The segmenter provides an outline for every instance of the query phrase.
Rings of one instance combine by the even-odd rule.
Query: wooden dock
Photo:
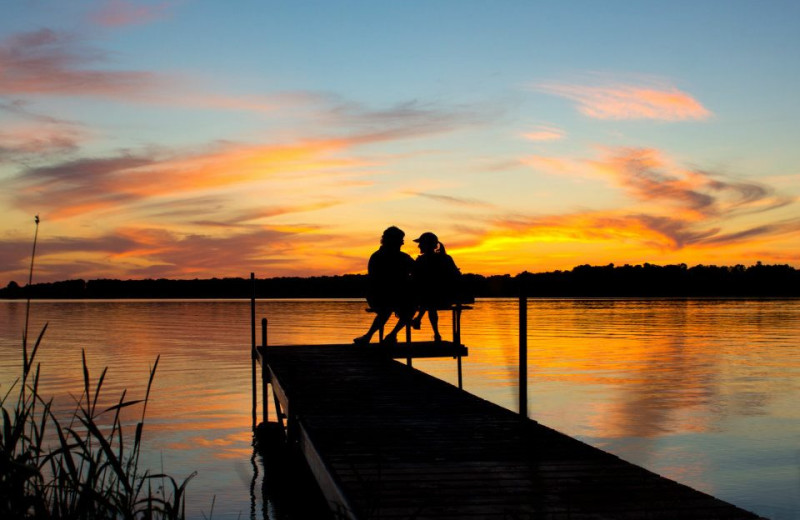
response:
[[[300,448],[336,518],[482,519],[754,519],[758,516],[713,497],[657,475],[491,403],[397,361],[392,358],[466,356],[464,347],[454,343],[402,345],[389,349],[375,345],[262,346],[257,348],[264,384],[270,383],[290,442]]]

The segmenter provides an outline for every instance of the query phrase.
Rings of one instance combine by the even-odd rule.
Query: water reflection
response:
[[[737,300],[532,300],[529,304],[529,413],[542,423],[609,450],[626,459],[763,514],[798,510],[798,453],[800,378],[800,305],[799,301]],[[150,467],[164,470],[180,479],[199,471],[189,487],[191,517],[208,516],[214,501],[214,518],[293,518],[269,494],[281,472],[253,455],[250,443],[249,303],[245,301],[116,301],[108,302],[35,302],[32,311],[32,331],[50,323],[40,355],[43,393],[58,396],[57,407],[70,410],[82,389],[81,349],[85,349],[93,378],[109,365],[105,393],[110,403],[127,387],[131,398],[142,396],[151,364],[161,355],[145,428]],[[464,363],[464,389],[509,408],[517,407],[517,301],[486,299],[464,314],[462,336],[471,353]],[[370,324],[362,301],[259,301],[257,315],[269,317],[269,344],[348,343]],[[24,303],[2,302],[0,308],[0,383],[3,390],[17,376]],[[453,360],[416,361],[414,366],[455,384],[457,376]],[[442,314],[441,331],[450,331],[450,316]],[[414,337],[426,338],[432,333],[424,326]],[[130,424],[139,417],[131,410]]]

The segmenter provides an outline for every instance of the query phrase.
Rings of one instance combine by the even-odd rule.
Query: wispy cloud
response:
[[[526,242],[617,243],[637,244],[645,249],[675,251],[687,248],[707,248],[742,245],[752,241],[785,237],[798,231],[800,219],[770,218],[769,212],[794,203],[794,198],[779,194],[771,187],[760,183],[733,179],[723,173],[682,166],[659,150],[651,148],[606,148],[593,159],[535,156],[528,157],[522,162],[538,171],[565,176],[574,176],[608,183],[621,189],[630,199],[628,206],[611,211],[591,210],[548,216],[515,216],[499,218],[492,221],[474,245],[479,251],[510,241]],[[742,227],[743,217],[760,213],[759,224]]]
[[[341,252],[341,245],[347,236],[329,235],[316,228],[254,227],[239,233],[226,233],[222,235],[177,233],[166,229],[130,226],[115,229],[107,233],[89,237],[49,237],[41,242],[37,251],[37,279],[42,280],[77,278],[92,279],[99,275],[122,278],[155,277],[188,278],[198,276],[244,276],[252,270],[276,276],[323,274],[335,274],[363,269],[364,259],[362,253],[351,257]],[[9,240],[0,238],[0,275],[8,279],[23,276],[30,252],[30,243],[26,240]],[[315,255],[301,254],[304,248],[316,251]]]
[[[135,2],[123,0],[108,0],[97,10],[90,15],[91,21],[105,27],[116,27],[145,24],[168,17],[171,2],[163,2],[156,4],[144,4],[140,2]]]
[[[684,168],[676,164],[658,150],[650,148],[620,148],[607,150],[605,157],[599,160],[589,161],[596,171],[607,176],[634,198],[644,201],[658,201],[682,208],[696,214],[698,218],[729,217],[739,212],[763,212],[783,206],[791,202],[789,198],[775,195],[772,189],[758,183],[732,180],[723,175],[705,170]]]
[[[0,130],[0,163],[21,160],[41,160],[52,155],[70,153],[78,150],[85,138],[84,132],[74,126],[52,125],[9,125]]]
[[[659,204],[651,208],[659,208],[668,214],[679,210],[685,212],[685,217],[699,220],[713,218],[726,218],[736,215],[769,211],[792,203],[793,199],[776,193],[771,187],[756,182],[731,179],[723,173],[683,166],[656,148],[630,148],[604,148],[595,159],[534,155],[523,158],[522,163],[540,172],[557,175],[599,180],[620,188],[633,200]]]
[[[350,101],[337,101],[331,97],[332,107],[326,111],[330,120],[349,129],[349,138],[362,144],[428,136],[455,131],[484,124],[498,116],[494,107],[473,105],[465,106],[429,103],[413,100],[397,103],[387,108],[373,108]]]
[[[107,59],[105,53],[94,48],[83,47],[74,36],[47,29],[19,34],[7,38],[0,43],[0,95],[51,95],[96,96],[111,98],[124,98],[143,95],[161,84],[162,80],[151,73],[140,71],[98,70],[87,67]]]
[[[529,132],[524,133],[523,137],[528,140],[537,142],[542,141],[555,141],[564,139],[566,136],[566,132],[560,128],[548,126],[541,126]]]
[[[407,192],[412,195],[433,200],[439,202],[460,206],[475,207],[493,207],[493,205],[489,203],[475,199],[458,197],[446,195],[422,192],[413,192]]]
[[[13,183],[20,191],[16,201],[21,208],[43,200],[50,206],[49,217],[55,219],[72,217],[100,210],[108,210],[155,197],[191,193],[198,194],[208,190],[238,186],[279,176],[315,175],[319,172],[358,166],[360,162],[349,158],[336,157],[336,153],[346,148],[347,143],[343,141],[311,141],[284,145],[247,145],[224,143],[206,153],[177,156],[159,157],[158,151],[124,152],[115,156],[79,159],[25,170]]]
[[[591,118],[620,120],[635,119],[648,119],[668,121],[701,120],[711,116],[711,112],[692,96],[672,86],[664,85],[651,85],[615,84],[598,86],[556,83],[545,83],[535,87],[540,91],[565,98],[577,103],[578,111]]]
[[[230,111],[268,112],[316,101],[309,92],[279,93],[272,95],[229,95],[208,90],[196,79],[139,70],[104,69],[103,66],[112,63],[111,55],[98,47],[85,44],[79,36],[45,28],[37,31],[17,34],[4,39],[0,44],[0,95],[25,97],[51,96],[85,97],[138,102],[175,107],[187,107]]]
[[[640,248],[643,252],[674,251],[742,245],[754,240],[764,240],[789,236],[800,231],[800,219],[783,220],[736,231],[727,231],[721,226],[706,222],[697,222],[678,217],[620,211],[588,211],[560,215],[536,216],[515,215],[491,220],[484,231],[476,234],[472,242],[458,249],[461,253],[474,254],[488,251],[514,249],[520,244],[560,244],[571,243],[585,246],[611,244],[617,249],[627,246]]]
[[[343,203],[343,201],[333,200],[328,200],[324,201],[311,202],[303,204],[289,205],[269,205],[268,207],[244,212],[238,212],[233,215],[223,219],[213,220],[195,220],[190,223],[206,227],[239,228],[246,226],[253,226],[256,221],[267,219],[272,217],[309,212],[334,207]]]

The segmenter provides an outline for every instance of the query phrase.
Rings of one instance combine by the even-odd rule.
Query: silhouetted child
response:
[[[376,315],[371,326],[365,335],[355,338],[354,343],[360,345],[369,344],[374,333],[383,328],[393,312],[398,316],[398,322],[392,331],[383,338],[382,343],[392,344],[397,342],[397,333],[410,322],[415,310],[410,287],[410,276],[414,261],[410,256],[400,250],[404,242],[405,232],[392,225],[383,232],[380,248],[371,255],[368,265],[368,283],[367,302]]]
[[[435,234],[430,232],[425,232],[416,239],[421,253],[415,261],[412,273],[412,278],[416,299],[419,306],[419,313],[412,321],[412,327],[418,330],[421,326],[421,321],[427,311],[434,334],[434,341],[439,342],[441,338],[438,326],[438,309],[449,308],[456,300],[456,286],[461,273],[452,258],[447,254],[444,246]]]

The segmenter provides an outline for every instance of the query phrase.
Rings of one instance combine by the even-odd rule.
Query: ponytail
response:
[[[445,246],[440,240],[438,243],[438,252],[441,254],[446,254],[446,251]]]

